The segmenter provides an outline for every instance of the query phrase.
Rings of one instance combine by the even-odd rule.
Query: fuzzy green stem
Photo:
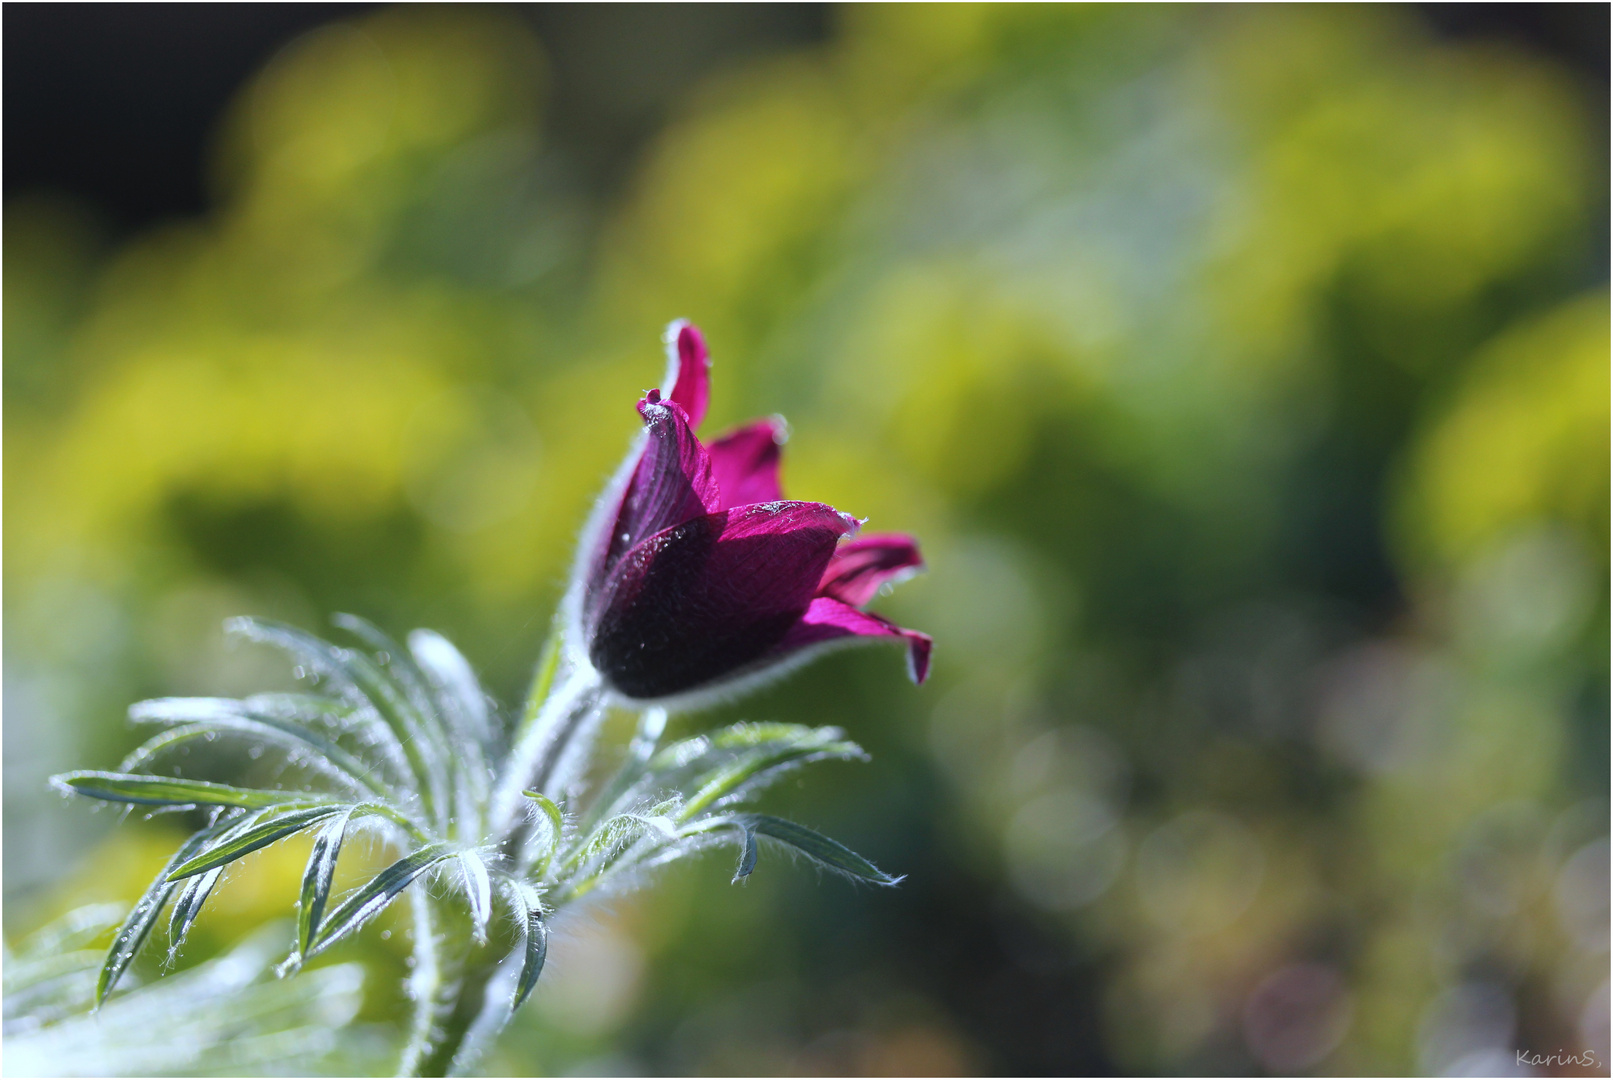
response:
[[[460,894],[432,898],[422,880],[410,895],[415,918],[414,968],[409,987],[416,1006],[410,1036],[400,1064],[400,1076],[445,1076],[465,1073],[508,1019],[509,1009],[498,974],[501,961],[513,951],[516,942],[491,927],[493,940],[477,945],[473,917]],[[522,779],[534,775],[540,784],[549,780],[579,732],[598,712],[599,683],[591,671],[575,672],[557,684],[559,665],[558,645],[552,641],[542,662],[508,761],[493,793],[489,817],[494,834],[503,836],[502,848],[519,863],[530,821],[520,808]]]
[[[416,1004],[411,1031],[399,1069],[399,1076],[437,1076],[464,1075],[474,1064],[490,1034],[494,1034],[508,1016],[495,1016],[496,1023],[489,1025],[487,1014],[509,1011],[507,1001],[495,1001],[499,963],[514,947],[511,941],[497,940],[481,945],[475,944],[470,913],[459,897],[433,898],[419,885],[411,898],[415,916],[414,969],[409,988]],[[483,1038],[472,1038],[479,1028]]]
[[[574,672],[560,684],[547,686],[547,695],[538,707],[529,709],[531,719],[518,734],[494,791],[489,824],[492,835],[507,837],[520,830],[524,818],[521,792],[530,787],[539,786],[564,753],[575,730],[597,706],[600,689],[598,678],[592,671]]]

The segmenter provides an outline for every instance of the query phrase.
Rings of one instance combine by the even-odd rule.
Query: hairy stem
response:
[[[449,1029],[464,972],[465,944],[469,941],[468,928],[449,925],[455,921],[428,894],[424,882],[412,886],[410,900],[414,918],[413,969],[408,989],[415,1006],[410,1035],[399,1066],[399,1076],[444,1076],[458,1041]]]
[[[474,943],[470,913],[459,896],[432,898],[421,885],[411,898],[415,916],[414,971],[409,984],[415,1010],[409,1039],[399,1066],[399,1076],[444,1076],[465,1074],[509,1018],[508,990],[497,977],[501,960],[510,952],[514,942],[499,939],[480,946]]]
[[[518,734],[495,789],[489,821],[491,834],[507,837],[522,818],[522,791],[538,782],[539,775],[551,771],[581,720],[597,709],[600,687],[597,674],[590,670],[573,671],[559,686],[553,686],[540,705],[531,710],[531,719]]]
[[[409,986],[415,1007],[410,1037],[400,1064],[400,1076],[446,1076],[465,1072],[508,1020],[508,988],[499,977],[500,962],[514,950],[514,940],[499,940],[476,945],[472,916],[461,896],[431,897],[422,881],[411,894],[415,920],[414,969]],[[557,646],[552,643],[534,681],[533,693],[492,796],[489,821],[494,836],[502,836],[505,854],[521,864],[529,823],[523,811],[522,790],[550,782],[580,734],[591,730],[599,713],[600,683],[592,669],[573,671],[558,679],[561,666]]]

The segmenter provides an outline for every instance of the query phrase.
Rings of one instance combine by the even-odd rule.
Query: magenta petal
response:
[[[932,641],[928,635],[899,627],[878,616],[858,609],[832,597],[819,597],[814,599],[803,617],[787,634],[776,650],[780,655],[805,647],[853,637],[898,638],[907,642],[909,675],[915,683],[923,684],[928,674]]]
[[[587,615],[590,659],[614,690],[634,699],[655,699],[696,689],[749,666],[777,646],[801,619],[840,537],[855,528],[855,520],[821,503],[773,503],[735,508],[698,517],[656,534],[628,550],[606,579]]]
[[[783,500],[779,476],[780,453],[785,428],[780,420],[768,419],[742,427],[709,444],[707,448],[720,494],[722,508]]]
[[[664,392],[666,398],[680,406],[686,414],[691,428],[698,429],[706,413],[709,400],[709,354],[702,334],[692,323],[681,319],[669,324],[665,336],[668,358],[668,370]]]
[[[861,606],[871,601],[884,584],[901,579],[924,566],[915,538],[905,534],[870,534],[841,545],[828,567],[818,590],[818,595],[835,598],[854,606]]]
[[[646,426],[646,442],[624,496],[603,559],[593,574],[596,583],[632,546],[663,530],[718,509],[718,491],[707,452],[695,436],[682,409],[674,403],[660,401],[659,391],[653,391],[637,406]]]

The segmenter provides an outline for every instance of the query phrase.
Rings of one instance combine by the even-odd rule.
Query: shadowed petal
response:
[[[664,382],[666,398],[680,406],[686,414],[691,428],[698,429],[706,413],[709,399],[709,356],[703,336],[696,326],[681,318],[670,324],[664,336],[668,359],[668,370]]]
[[[747,666],[777,646],[805,612],[839,539],[856,527],[856,520],[823,504],[778,502],[733,508],[683,522],[632,547],[609,574],[589,612],[589,658],[614,689],[631,698],[652,699],[689,691]]]
[[[736,430],[709,444],[708,450],[723,509],[757,503],[777,502],[783,498],[778,474],[784,426],[780,419],[773,418],[756,422]]]
[[[596,578],[608,573],[625,552],[651,535],[719,508],[718,490],[707,452],[695,436],[682,409],[673,403],[660,400],[659,391],[652,390],[637,406],[646,426],[646,442],[633,476],[625,492],[602,564],[596,571]]]
[[[860,537],[840,546],[826,570],[817,595],[835,598],[854,606],[861,606],[869,602],[885,584],[905,578],[924,566],[916,540],[908,534],[874,534]]]
[[[801,619],[788,633],[775,651],[780,655],[797,649],[852,637],[895,638],[904,640],[908,646],[908,668],[910,677],[916,683],[923,683],[928,676],[932,639],[926,634],[901,628],[878,616],[860,610],[832,597],[819,597],[813,601]]]

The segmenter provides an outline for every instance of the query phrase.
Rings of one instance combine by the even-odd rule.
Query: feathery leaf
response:
[[[222,875],[223,867],[219,866],[208,872],[189,878],[173,904],[169,925],[169,957],[174,956],[201,910],[204,903]]]
[[[747,879],[754,870],[758,857],[758,845],[755,829],[749,826],[741,826],[742,838],[742,847],[740,859],[731,883],[736,885]]]
[[[170,880],[176,881],[223,866],[250,853],[349,809],[346,805],[321,804],[313,806],[299,806],[269,815],[257,822],[253,827],[224,838],[217,844],[203,851],[170,872]]]
[[[116,932],[97,980],[95,1002],[98,1007],[107,998],[136,956],[158,919],[165,904],[178,886],[168,879],[172,869],[191,857],[209,842],[235,824],[233,820],[221,819],[213,825],[197,832],[183,843],[141,896]]]
[[[400,754],[404,757],[434,812],[443,814],[445,787],[441,764],[426,752],[427,738],[421,718],[416,714],[405,693],[362,653],[336,646],[294,627],[255,618],[236,618],[225,624],[230,632],[283,649],[332,682],[357,701],[368,705],[380,716]]]
[[[298,955],[307,955],[314,935],[317,931],[328,900],[339,855],[351,815],[351,810],[327,823],[316,836],[301,884],[298,915]]]
[[[711,827],[730,825],[740,830],[747,849],[754,842],[753,835],[780,842],[824,868],[875,884],[893,886],[903,879],[882,872],[867,859],[836,841],[802,825],[769,815],[748,813],[709,819]],[[701,822],[695,828],[707,827],[707,822]]]
[[[385,791],[375,776],[376,766],[361,760],[330,739],[293,720],[254,710],[249,701],[211,698],[165,698],[140,702],[130,708],[129,715],[134,722],[186,724],[179,731],[214,731],[269,741],[296,751],[304,751],[306,758],[317,766],[330,769],[377,794]],[[124,761],[123,771],[130,771],[144,761],[135,760],[164,748],[152,740]]]
[[[382,910],[424,871],[455,853],[453,847],[444,841],[420,849],[396,861],[345,900],[328,918],[314,936],[308,956],[316,954],[359,928]]]
[[[545,963],[549,933],[537,890],[526,882],[512,881],[510,885],[511,899],[524,930],[525,940],[523,963],[511,1007],[512,1012],[520,1007],[535,988]]]
[[[491,918],[491,886],[486,866],[479,854],[467,851],[458,856],[465,892],[472,915],[474,937],[478,944],[486,944],[488,924]]]
[[[485,750],[491,749],[494,733],[489,720],[487,699],[468,661],[449,640],[432,630],[416,629],[406,637],[409,649],[435,691],[447,718],[452,725],[469,736]]]
[[[161,806],[218,806],[259,809],[293,803],[307,804],[318,801],[320,797],[297,791],[246,789],[203,781],[97,771],[76,771],[53,777],[53,783],[70,788],[76,793],[108,801]]]

